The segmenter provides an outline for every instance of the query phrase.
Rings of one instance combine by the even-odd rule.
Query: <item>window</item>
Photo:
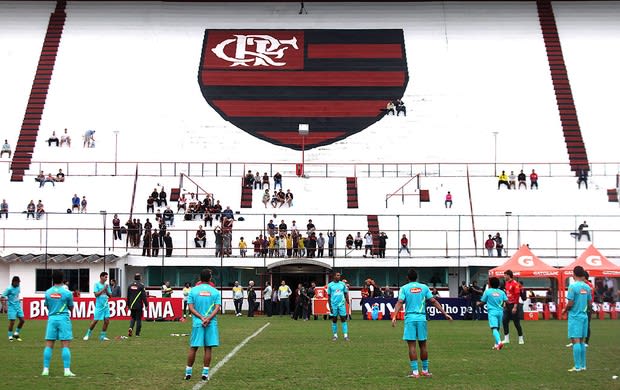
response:
[[[89,277],[90,269],[63,269],[62,271],[64,275],[63,279],[69,282],[69,289],[72,291],[76,290],[82,292],[89,292]],[[52,286],[52,269],[36,269],[36,281],[35,285],[36,291],[41,292],[45,291]]]

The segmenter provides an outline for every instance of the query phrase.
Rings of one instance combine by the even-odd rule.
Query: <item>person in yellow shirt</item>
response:
[[[246,257],[247,249],[247,243],[245,242],[243,237],[240,237],[239,245],[240,255],[242,257]]]
[[[238,281],[235,281],[232,290],[233,294],[233,298],[236,315],[238,318],[238,316],[242,316],[242,309],[244,294],[243,287],[241,287]]]
[[[299,250],[299,257],[305,257],[306,255],[305,243],[305,239],[302,235],[301,237],[300,235],[298,244]]]
[[[500,175],[498,177],[498,191],[503,183],[509,190],[510,188],[509,179],[505,172],[506,171],[502,171]]]
[[[276,248],[276,238],[273,234],[269,236],[268,243],[268,253],[269,257],[273,257],[274,256],[274,252]]]
[[[293,239],[291,235],[292,234],[288,234],[286,238],[286,243],[287,257],[291,258],[293,251]]]

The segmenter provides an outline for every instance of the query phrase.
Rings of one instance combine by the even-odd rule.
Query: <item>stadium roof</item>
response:
[[[4,256],[0,256],[0,262],[5,263],[35,263],[39,264],[50,263],[61,264],[65,263],[74,264],[92,264],[103,263],[104,257],[97,254],[86,255],[80,254],[30,254],[11,254]],[[109,254],[105,256],[105,263],[114,263],[123,258],[113,254]]]

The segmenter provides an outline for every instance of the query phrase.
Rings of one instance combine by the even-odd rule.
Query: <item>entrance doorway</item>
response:
[[[305,287],[309,287],[313,281],[318,286],[323,286],[327,284],[328,279],[328,275],[330,271],[328,268],[315,265],[299,264],[292,264],[278,267],[275,267],[270,270],[272,285],[274,290],[277,290],[281,284],[281,281],[284,280],[291,290],[292,294],[289,298],[289,313],[293,312],[297,295],[296,291],[299,284],[301,284]]]

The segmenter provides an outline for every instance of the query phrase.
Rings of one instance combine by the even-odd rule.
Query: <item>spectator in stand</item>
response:
[[[273,219],[270,219],[267,225],[268,233],[269,235],[273,235],[275,232],[276,227],[273,221]]]
[[[150,196],[152,197],[157,204],[158,207],[162,206],[161,205],[159,198],[159,193],[156,188],[154,188]]]
[[[163,213],[163,219],[165,222],[167,226],[173,226],[174,222],[174,214],[173,210],[171,210],[170,206],[167,206]]]
[[[513,170],[512,172],[511,170],[509,177],[509,188],[512,189],[516,189],[516,177]]]
[[[378,257],[381,258],[385,258],[385,254],[386,250],[387,242],[388,237],[385,232],[381,232],[379,236],[379,250]]]
[[[27,206],[27,218],[28,220],[31,215],[33,219],[35,218],[35,214],[34,214],[36,209],[36,205],[35,205],[33,200],[31,200]]]
[[[353,249],[354,240],[352,235],[350,234],[348,234],[345,240],[346,249],[350,249],[349,250]]]
[[[356,237],[355,235],[354,241],[355,249],[357,250],[361,250],[362,248],[363,243],[363,239],[360,232],[357,232]]]
[[[577,182],[579,190],[581,187],[581,183],[584,183],[585,185],[586,191],[588,188],[588,171],[584,169],[580,170]]]
[[[334,232],[328,231],[328,240],[327,238],[328,244],[328,255],[329,257],[333,257],[334,255],[335,241],[336,233]]]
[[[150,209],[151,214],[152,213],[154,213],[154,207],[155,199],[151,196],[149,196],[146,203],[147,203],[146,212],[148,213]]]
[[[570,233],[572,234],[570,235],[574,237],[578,240],[576,241],[581,241],[581,237],[586,235],[587,240],[591,242],[590,232],[589,234],[588,227],[589,227],[586,221],[583,222],[583,223],[578,226],[577,232]]]
[[[298,240],[298,253],[299,257],[305,257],[306,255],[306,239],[301,235],[299,235]]]
[[[292,206],[293,198],[294,198],[293,193],[291,193],[290,189],[288,189],[286,194],[285,195],[285,202],[289,208],[290,207]]]
[[[69,147],[71,146],[71,138],[68,132],[67,127],[66,129],[65,127],[64,132],[61,136],[60,141],[60,146],[62,147],[64,143],[65,144]]]
[[[274,233],[272,233],[269,235],[268,242],[268,253],[269,257],[274,257],[274,254],[277,258],[276,247],[276,238]]]
[[[445,208],[451,208],[453,203],[452,198],[451,192],[449,191],[448,191],[445,197]]]
[[[120,220],[117,214],[114,214],[112,223],[113,225],[113,238],[114,240],[119,239],[117,240],[122,240],[122,234],[120,224]]]
[[[488,257],[493,257],[493,250],[495,246],[495,242],[490,233],[488,236],[488,238],[485,242],[485,249],[486,247]]]
[[[395,106],[393,102],[391,101],[389,101],[386,105],[385,112],[386,110],[386,115],[389,115],[390,113],[393,115],[397,114],[396,113],[395,110]]]
[[[232,220],[234,220],[234,213],[230,207],[231,206],[227,206],[225,210],[222,212],[222,216],[225,218]]]
[[[161,210],[158,208],[155,213],[155,221],[158,222],[156,223],[161,222],[163,216]]]
[[[307,234],[309,235],[317,230],[311,219],[308,220],[307,229]]]
[[[159,225],[159,243],[161,248],[165,247],[164,246],[164,240],[165,234],[167,230],[167,226],[164,220],[162,219],[161,218]]]
[[[280,186],[280,190],[282,190],[282,175],[278,172],[274,175],[273,180],[274,178],[274,190],[276,189],[278,185]]]
[[[80,208],[80,199],[77,195],[75,193],[72,199],[72,209],[71,207],[72,212],[77,211],[75,212],[79,212]]]
[[[45,213],[44,206],[41,200],[39,200],[36,206],[36,219],[39,220],[43,215]]]
[[[410,256],[411,256],[410,249],[409,251],[408,244],[408,240],[406,236],[406,234],[403,234],[400,241],[401,242],[401,246],[398,253],[400,254],[403,250],[406,250],[409,255]]]
[[[179,213],[182,208],[184,211],[184,213],[187,209],[187,200],[185,196],[185,194],[182,194],[178,201],[177,208],[177,213]]]
[[[173,244],[171,236],[169,231],[167,231],[163,239],[165,247],[166,252],[165,257],[170,257],[172,256],[173,248]]]
[[[278,225],[278,229],[280,233],[286,233],[287,231],[287,225],[283,219],[282,219],[280,224]]]
[[[196,232],[194,240],[196,249],[197,248],[201,248],[200,242],[202,242],[202,248],[206,247],[206,233],[203,229],[203,225],[199,225],[199,227]]]
[[[402,112],[405,117],[406,115],[406,107],[400,98],[395,101],[396,115],[396,116],[400,116],[398,115]]]
[[[94,135],[95,131],[96,130],[87,130],[84,134],[84,142],[83,147],[87,147],[90,148],[94,147],[95,143]]]
[[[538,189],[538,176],[534,169],[532,169],[532,171],[530,175],[530,189],[533,189],[535,185],[536,189]]]
[[[4,200],[3,198],[2,203],[0,203],[0,219],[2,216],[3,213],[8,220],[8,218],[9,206],[5,198]]]
[[[164,187],[162,186],[161,190],[159,193],[159,199],[158,204],[161,208],[162,203],[165,206],[167,206],[167,194],[165,191]]]
[[[277,199],[278,208],[282,207],[282,205],[284,205],[286,201],[286,194],[282,191],[284,190],[280,189],[277,194]]]
[[[373,247],[373,239],[372,235],[370,231],[369,231],[364,235],[365,247],[365,252],[363,256],[363,257],[367,257],[368,252],[370,252],[371,257],[374,258]]]
[[[241,257],[246,257],[247,251],[247,243],[245,242],[243,237],[240,237],[240,240],[238,245]]]
[[[285,257],[286,255],[286,238],[285,233],[280,233],[280,234],[277,240],[278,250],[279,257]]]
[[[65,180],[65,175],[62,171],[62,169],[59,169],[59,171],[56,176],[54,180],[57,182],[64,182]]]
[[[497,256],[500,257],[504,256],[503,255],[502,253],[504,247],[502,239],[499,232],[497,232],[493,239],[495,243],[495,247],[497,252]]]
[[[34,180],[40,184],[40,188],[41,187],[43,186],[42,182],[43,183],[45,179],[45,173],[44,175],[43,171],[40,171],[38,175],[36,176]]]
[[[48,143],[48,147],[51,147],[51,144],[54,143],[55,143],[57,148],[59,145],[59,140],[55,133],[55,131],[54,130],[52,134],[50,137],[47,141]]]
[[[210,211],[207,210],[205,213],[205,220],[204,218],[205,227],[206,227],[208,223],[209,227],[212,227],[213,221],[213,217]]]
[[[211,213],[215,214],[216,221],[217,220],[219,220],[221,216],[222,207],[219,200],[217,200],[215,204],[216,205],[213,205]]]
[[[270,196],[268,188],[267,190],[266,188],[262,197],[262,202],[264,205],[266,209],[268,204],[270,200]]]
[[[510,188],[508,180],[508,177],[505,172],[506,171],[502,171],[500,175],[498,177],[498,190],[499,190],[502,184],[506,186],[509,190]]]
[[[121,289],[119,285],[117,283],[115,279],[111,279],[110,281],[111,297],[117,297],[115,298],[121,297]]]
[[[85,196],[83,196],[80,204],[81,206],[80,213],[87,213],[87,205],[88,203]]]
[[[261,253],[262,235],[260,237],[256,237],[256,239],[252,241],[253,248],[254,250],[253,257],[260,257]]]
[[[323,233],[319,233],[319,235],[316,240],[317,250],[317,257],[321,258],[324,257],[324,253],[325,239],[323,236]]]
[[[524,189],[527,189],[526,176],[522,169],[520,172],[518,176],[517,177],[518,183],[518,187],[520,190],[522,186],[526,188]]]
[[[160,244],[160,237],[157,229],[154,229],[152,234],[151,237],[152,244],[151,245],[152,253],[152,257],[158,257],[159,250]]]
[[[52,183],[53,187],[55,187],[55,180],[51,173],[47,173],[49,174],[44,178],[44,180],[40,182],[40,187],[43,187],[45,183],[49,182]]]
[[[262,181],[262,188],[265,189],[269,189],[270,187],[270,182],[268,174],[266,172],[263,174]]]
[[[253,186],[254,184],[254,189],[261,189],[262,191],[262,178],[259,172],[257,171],[255,176]]]
[[[145,229],[143,239],[143,245],[142,256],[151,257],[151,243],[152,245],[151,233],[150,229]]]
[[[0,158],[6,153],[8,153],[9,160],[11,158],[12,152],[10,144],[9,145],[8,140],[5,139],[5,142],[2,147],[0,151]]]
[[[245,175],[244,182],[244,186],[248,188],[252,188],[255,178],[251,170],[248,170],[247,174]]]

